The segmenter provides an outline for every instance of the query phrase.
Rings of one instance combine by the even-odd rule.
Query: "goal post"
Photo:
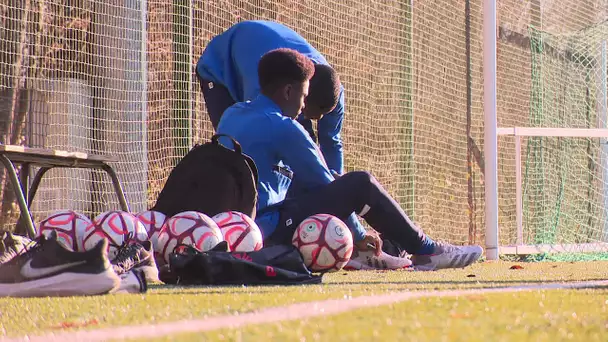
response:
[[[507,233],[506,244],[500,247],[500,254],[530,254],[564,252],[577,253],[608,252],[608,232],[606,228],[608,190],[608,165],[605,157],[608,128],[548,128],[512,127],[497,129],[497,135],[504,138],[499,141],[508,144],[505,138],[514,139],[514,166],[513,170],[515,181],[515,217],[516,225],[515,237]],[[524,145],[535,139],[543,141],[545,162],[541,171],[543,175],[533,174],[526,165],[531,162],[528,153],[523,153]],[[527,194],[533,186],[533,177],[544,176],[543,197],[534,197]],[[549,216],[550,220],[544,220],[550,227],[540,225],[530,218],[539,215]],[[503,178],[509,177],[508,169],[504,168]],[[547,202],[543,207],[537,205],[539,200]]]
[[[608,128],[608,79],[607,40],[600,41],[600,54],[599,62],[596,68],[596,82],[599,86],[597,101],[598,123],[598,127],[604,128]],[[603,169],[603,174],[604,184],[603,193],[606,194],[604,201],[605,216],[604,225],[604,232],[608,233],[608,167]],[[600,141],[601,150],[600,151],[600,161],[601,165],[608,165],[608,138],[602,137]]]

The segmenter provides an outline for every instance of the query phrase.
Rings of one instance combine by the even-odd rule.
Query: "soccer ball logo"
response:
[[[300,224],[294,233],[292,240],[293,245],[298,248],[302,255],[306,266],[313,271],[323,272],[340,270],[348,261],[352,255],[353,247],[353,241],[352,234],[346,225],[339,218],[326,214],[318,214],[309,217]]]

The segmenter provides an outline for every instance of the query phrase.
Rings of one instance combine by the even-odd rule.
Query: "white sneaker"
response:
[[[129,271],[120,275],[120,286],[114,290],[109,293],[115,294],[120,293],[145,293],[147,290],[147,284],[145,276],[144,271],[137,269],[133,269]]]
[[[446,243],[437,243],[434,254],[428,255],[413,255],[412,259],[415,269],[425,271],[436,270],[448,268],[463,268],[471,264],[479,259],[483,253],[483,248],[477,245],[465,246],[457,246]]]
[[[384,252],[383,252],[378,256],[375,255],[374,251],[358,251],[355,249],[351,258],[344,267],[345,270],[374,270],[378,269],[387,270],[395,270],[408,268],[412,266],[412,261],[405,256],[398,257],[392,256]]]
[[[147,240],[142,242],[128,241],[118,248],[117,254],[111,262],[115,272],[119,275],[126,273],[133,269],[138,269],[144,271],[147,282],[159,282],[157,265],[154,256],[153,247],[151,241]]]

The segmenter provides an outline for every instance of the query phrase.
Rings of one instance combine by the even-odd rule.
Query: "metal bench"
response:
[[[0,145],[0,160],[7,170],[16,195],[21,213],[20,222],[24,223],[28,234],[33,239],[36,234],[36,229],[29,209],[42,178],[47,171],[55,167],[72,168],[80,168],[99,169],[105,171],[111,179],[122,210],[129,212],[129,206],[118,178],[114,170],[108,163],[117,161],[117,159],[109,156],[93,155],[85,153],[19,146],[15,145]],[[40,167],[30,185],[30,171],[32,166]],[[15,164],[22,165],[21,173],[17,175]]]

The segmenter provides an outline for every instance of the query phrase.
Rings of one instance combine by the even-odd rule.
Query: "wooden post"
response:
[[[471,135],[472,117],[472,86],[471,63],[471,15],[470,0],[465,0],[465,39],[466,61],[466,77],[465,81],[466,87],[466,122],[467,156],[466,160],[467,176],[467,192],[468,214],[469,219],[468,240],[468,244],[474,244],[476,237],[476,227],[475,216],[476,212],[474,195],[475,195],[474,187],[473,162],[473,139]]]
[[[173,110],[175,153],[175,163],[186,154],[191,146],[191,127],[192,107],[190,97],[190,87],[192,79],[192,64],[191,60],[192,38],[191,30],[192,14],[192,7],[191,0],[173,0],[173,31],[174,95],[174,105]]]

